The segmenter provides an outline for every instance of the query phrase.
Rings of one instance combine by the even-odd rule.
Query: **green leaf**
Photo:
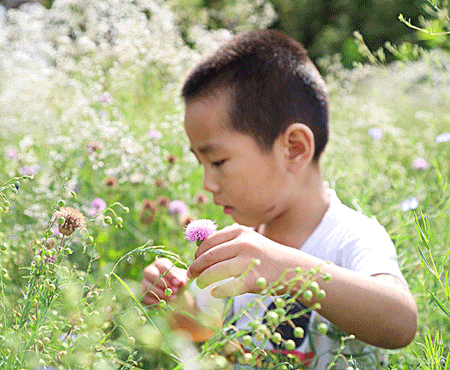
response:
[[[429,291],[433,299],[443,312],[449,317],[450,317],[450,310],[446,307],[444,305],[439,299],[433,292]]]
[[[418,247],[419,255],[420,253],[421,258],[425,264],[426,266],[433,275],[435,275],[435,271],[432,269],[425,257],[420,247]]]

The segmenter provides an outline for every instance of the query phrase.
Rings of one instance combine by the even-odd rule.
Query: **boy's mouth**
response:
[[[232,212],[233,208],[230,206],[224,206],[224,213],[226,214],[230,214]]]

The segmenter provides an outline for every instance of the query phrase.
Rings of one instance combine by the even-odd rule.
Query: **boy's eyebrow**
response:
[[[207,154],[216,150],[224,149],[223,148],[223,146],[219,144],[214,144],[208,143],[198,148],[199,153],[206,154]],[[195,153],[192,147],[190,147],[190,151],[194,153],[195,155]]]

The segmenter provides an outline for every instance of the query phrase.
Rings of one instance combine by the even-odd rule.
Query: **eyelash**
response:
[[[212,166],[216,167],[220,167],[226,160],[225,159],[218,161],[210,163],[212,164]]]

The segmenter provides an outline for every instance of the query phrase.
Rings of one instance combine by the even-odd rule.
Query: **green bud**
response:
[[[258,288],[263,289],[267,286],[267,282],[266,278],[263,277],[259,277],[256,281],[256,286],[257,284]]]
[[[10,202],[7,200],[5,200],[4,203],[6,207],[9,207],[10,206]]]
[[[65,201],[61,199],[61,200],[58,201],[58,205],[59,207],[63,207],[67,204],[66,203]]]
[[[319,285],[316,281],[312,281],[309,287],[309,288],[312,292],[313,294],[317,294],[317,293],[320,289]]]
[[[259,342],[262,342],[265,338],[265,337],[264,333],[260,333],[262,332],[258,333],[257,333],[255,337],[257,338],[255,339]]]
[[[16,190],[19,190],[20,184],[21,183],[17,180],[16,180],[14,185]]]
[[[286,350],[291,351],[295,350],[296,346],[295,342],[291,339],[290,339],[285,342],[285,346]]]
[[[89,235],[90,236],[86,236],[85,241],[86,244],[89,245],[93,243],[94,242],[94,238],[93,237]]]
[[[7,248],[4,244],[0,244],[0,249],[1,251],[5,251]]]
[[[328,330],[328,325],[322,322],[317,325],[317,328],[316,328],[319,333],[323,335],[327,335],[326,334]]]
[[[275,344],[279,344],[281,342],[282,338],[281,334],[277,332],[273,334],[271,339]]]
[[[272,311],[271,311],[266,314],[266,319],[269,324],[273,325],[277,324],[279,320],[279,316],[276,312]]]
[[[159,307],[161,308],[165,308],[167,305],[166,301],[162,300],[160,300],[159,303]]]
[[[294,334],[293,332],[295,338],[303,338],[304,336],[304,329],[300,327],[296,327],[294,330]]]
[[[322,289],[320,289],[317,293],[316,295],[318,299],[324,299],[326,295],[326,292]]]
[[[166,288],[165,291],[165,295],[167,296],[171,296],[173,294],[173,290],[170,288]]]
[[[58,220],[58,224],[62,224],[60,225],[64,224],[65,220],[64,217],[59,217]]]
[[[312,290],[305,290],[302,295],[304,299],[308,301],[312,299],[313,295],[314,294],[310,291]]]
[[[118,216],[115,220],[115,224],[118,225],[122,225],[123,223],[123,218],[119,216],[119,218]]]
[[[329,273],[325,273],[323,277],[323,280],[326,282],[330,281],[332,277],[331,276]]]
[[[279,297],[277,298],[276,298],[274,302],[276,307],[283,307],[285,306],[285,302],[283,298]]]
[[[228,365],[228,363],[225,357],[218,355],[214,360],[214,367],[218,369],[226,369]]]
[[[128,344],[132,346],[135,344],[135,338],[133,336],[129,336],[127,339]]]
[[[104,218],[104,222],[107,224],[112,224],[113,222],[112,218],[109,216],[105,216]]]
[[[244,335],[242,338],[242,342],[244,346],[250,346],[252,343],[252,337],[249,335]]]

